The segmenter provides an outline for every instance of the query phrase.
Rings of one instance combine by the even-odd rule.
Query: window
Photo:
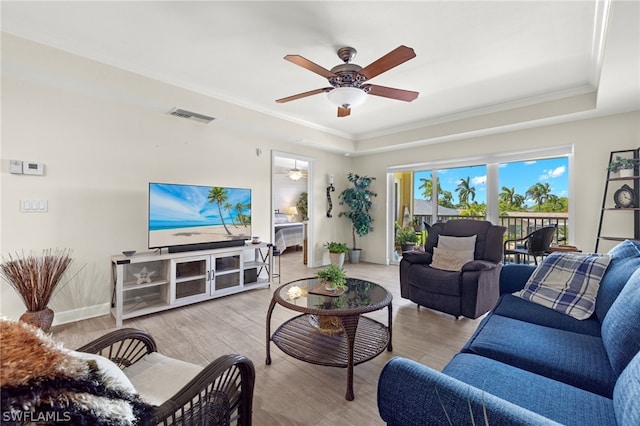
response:
[[[416,223],[427,223],[465,217],[470,219],[487,220],[507,227],[505,238],[520,238],[541,227],[557,224],[558,229],[553,243],[570,243],[570,170],[573,148],[568,145],[559,147],[541,149],[524,153],[502,153],[479,159],[462,159],[392,167],[388,168],[390,180],[396,184],[389,187],[396,192],[394,196],[402,210],[391,215],[394,219]],[[393,236],[394,222],[389,225],[389,237]],[[437,195],[438,202],[433,204],[432,199]],[[434,193],[433,182],[438,183]],[[410,218],[403,213],[408,209]]]
[[[555,240],[561,242],[567,241],[568,235],[569,195],[568,162],[568,157],[500,163],[498,174],[500,223],[507,228],[507,238],[520,238],[544,226],[557,225],[558,229]]]
[[[414,173],[414,215],[424,215],[426,223],[433,223],[434,216],[439,220],[462,216],[473,218],[484,219],[486,214],[486,204],[487,196],[486,192],[487,178],[485,165],[473,166],[443,169],[439,169],[434,173],[430,171],[422,171]],[[437,214],[434,210],[436,206],[432,201],[433,196],[432,192],[434,179],[438,182],[437,189]]]

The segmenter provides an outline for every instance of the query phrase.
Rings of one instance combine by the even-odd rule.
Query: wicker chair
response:
[[[243,426],[252,424],[252,402],[255,379],[255,372],[253,364],[249,359],[239,355],[224,355],[203,368],[183,387],[167,400],[156,407],[154,414],[155,423],[162,425],[225,425],[232,424]],[[157,347],[153,338],[144,331],[128,328],[124,328],[109,333],[78,349],[78,351],[97,354],[107,357],[127,373],[127,368],[139,362],[152,353],[157,353]],[[180,363],[199,368],[194,365],[175,360]]]

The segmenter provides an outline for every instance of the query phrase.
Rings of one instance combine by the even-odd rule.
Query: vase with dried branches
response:
[[[39,255],[20,253],[13,255],[3,256],[0,268],[0,274],[17,292],[28,310],[19,319],[35,325],[48,332],[53,320],[54,312],[48,306],[54,293],[59,287],[61,279],[73,260],[70,256],[71,252],[69,249],[46,249]]]

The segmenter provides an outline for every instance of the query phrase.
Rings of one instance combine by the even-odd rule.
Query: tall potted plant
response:
[[[352,232],[353,244],[352,248],[349,252],[349,259],[351,263],[358,263],[360,258],[361,249],[357,248],[356,243],[356,234],[362,237],[373,231],[372,223],[373,219],[369,212],[372,207],[372,198],[378,195],[369,188],[375,177],[360,176],[356,174],[349,173],[347,177],[352,186],[343,190],[339,196],[340,201],[339,204],[346,206],[348,210],[339,213],[339,217],[345,216],[352,221]]]

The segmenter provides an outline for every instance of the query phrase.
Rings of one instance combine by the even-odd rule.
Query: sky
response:
[[[566,157],[550,159],[507,163],[499,164],[499,191],[504,186],[515,189],[516,193],[524,196],[528,188],[538,182],[549,184],[553,194],[562,197],[568,196],[568,161]],[[441,187],[446,191],[450,191],[453,195],[454,204],[459,203],[458,194],[455,190],[460,180],[470,177],[470,186],[474,187],[476,194],[475,201],[481,203],[486,201],[486,166],[478,166],[439,170],[438,175]],[[418,188],[421,184],[420,178],[431,178],[431,171],[415,172],[414,187],[414,193],[417,198],[422,198],[423,191]],[[526,204],[530,205],[534,204],[531,200],[527,200]]]

